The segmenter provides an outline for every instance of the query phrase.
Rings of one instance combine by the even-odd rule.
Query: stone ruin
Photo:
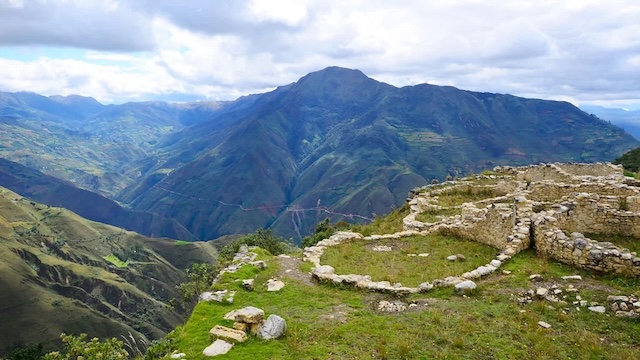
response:
[[[517,167],[502,166],[484,174],[422,187],[412,191],[408,200],[410,214],[403,219],[404,232],[364,237],[360,234],[345,232],[337,233],[314,246],[304,249],[304,259],[313,263],[312,276],[319,280],[401,295],[429,290],[434,286],[454,285],[495,272],[503,262],[523,250],[534,247],[538,255],[582,268],[600,272],[634,276],[640,275],[640,257],[634,252],[613,243],[593,240],[582,234],[617,235],[640,239],[640,182],[624,176],[622,167],[608,163],[584,164],[563,164],[556,163]],[[399,239],[403,237],[438,233],[453,235],[492,246],[500,252],[487,264],[467,273],[422,284],[415,289],[400,285],[373,281],[366,275],[337,275],[331,266],[320,264],[320,258],[327,247],[353,240]],[[439,204],[439,199],[455,192],[468,194],[483,191],[490,197],[457,205],[445,206]],[[421,213],[432,212],[437,220],[431,223],[419,221]],[[459,215],[437,217],[438,211],[456,209]]]

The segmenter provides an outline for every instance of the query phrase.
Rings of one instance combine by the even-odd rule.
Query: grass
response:
[[[367,224],[352,225],[349,229],[349,231],[357,232],[365,236],[368,236],[374,234],[385,234],[403,231],[403,220],[410,212],[408,205],[406,204],[400,208],[393,211],[389,214],[383,217],[376,217],[371,223]]]
[[[492,260],[497,250],[486,245],[450,236],[437,235],[407,237],[400,240],[364,241],[352,241],[333,247],[328,248],[321,259],[321,263],[333,266],[338,274],[352,274],[371,275],[373,281],[388,281],[392,283],[399,282],[406,286],[415,287],[423,282],[458,275],[486,264]],[[461,253],[466,257],[466,261],[448,261],[445,257]],[[394,250],[387,252],[374,252],[371,247],[379,245],[389,246]],[[407,254],[429,253],[428,257],[412,256]]]
[[[640,253],[640,240],[636,237],[617,234],[606,234],[588,233],[583,235],[588,238],[596,241],[605,242],[609,242],[615,245],[629,249],[630,251]]]
[[[425,211],[420,213],[416,216],[416,220],[421,222],[428,223],[433,223],[441,220],[441,217],[450,216],[461,215],[463,209],[459,208],[444,208],[440,209],[430,208]]]
[[[454,188],[445,191],[438,195],[438,205],[446,207],[457,206],[461,205],[466,202],[474,202],[499,196],[499,195],[493,188],[470,188],[462,189]]]
[[[121,260],[113,254],[109,254],[111,255],[104,256],[103,259],[107,260],[109,262],[119,268],[125,268],[129,265],[129,261],[123,261]]]
[[[264,283],[279,270],[275,259],[268,260],[269,268],[256,274],[256,288],[253,292],[238,290],[233,304],[199,303],[188,322],[176,331],[175,349],[186,353],[188,359],[203,359],[202,350],[212,342],[207,333],[216,324],[231,326],[232,322],[221,319],[226,312],[248,306],[255,306],[264,309],[267,315],[276,313],[286,319],[288,328],[285,338],[265,342],[252,337],[247,342],[237,345],[220,359],[457,359],[505,359],[524,358],[547,359],[631,359],[640,357],[640,322],[586,311],[564,310],[562,305],[539,301],[526,306],[519,305],[511,298],[512,294],[537,286],[528,280],[529,274],[540,273],[546,281],[561,281],[561,275],[581,274],[584,282],[575,283],[585,300],[603,302],[610,293],[629,295],[637,291],[637,283],[624,287],[594,273],[577,270],[569,266],[538,258],[533,251],[529,250],[517,255],[502,268],[512,271],[511,275],[494,274],[479,283],[479,292],[468,297],[454,295],[451,288],[441,288],[425,294],[415,294],[403,301],[428,303],[400,314],[385,314],[375,310],[380,300],[393,300],[386,295],[347,289],[327,284],[310,286],[285,278],[286,287],[278,293],[267,293]],[[543,329],[536,324],[540,320],[552,325],[552,329]],[[232,278],[222,280],[231,287],[236,283]]]

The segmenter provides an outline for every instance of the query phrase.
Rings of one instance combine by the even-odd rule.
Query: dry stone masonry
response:
[[[604,272],[640,276],[640,257],[634,252],[613,243],[593,240],[582,234],[617,235],[640,239],[640,183],[623,175],[622,167],[608,163],[584,164],[560,164],[556,163],[517,167],[496,167],[490,172],[440,184],[434,184],[413,190],[408,201],[411,213],[403,219],[404,231],[398,233],[366,236],[351,232],[339,232],[313,246],[304,249],[304,260],[313,263],[312,277],[317,280],[399,295],[428,291],[435,286],[454,286],[468,280],[475,280],[494,272],[514,255],[527,248],[535,247],[538,255],[583,268]],[[498,249],[498,255],[487,264],[459,276],[437,279],[414,288],[371,279],[369,275],[347,274],[336,274],[334,268],[319,262],[326,248],[350,241],[393,239],[426,234],[449,234],[488,245]],[[455,205],[442,205],[441,199],[452,194],[482,195],[486,198]],[[419,220],[423,213],[436,214],[434,222],[423,222]],[[456,212],[456,215],[436,215]],[[453,255],[449,258],[454,261],[459,259]],[[375,251],[389,251],[381,248]]]

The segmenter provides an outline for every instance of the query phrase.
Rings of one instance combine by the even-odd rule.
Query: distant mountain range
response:
[[[637,139],[640,140],[640,110],[628,110],[617,108],[609,108],[598,106],[581,106],[580,108],[584,111],[595,115],[616,125],[621,127],[632,135]]]
[[[180,104],[153,102],[104,106],[87,97],[45,97],[27,93],[0,94],[0,156],[108,196],[135,211],[176,221],[197,239],[212,239],[223,235],[250,232],[259,227],[271,227],[280,235],[298,240],[310,232],[316,222],[328,216],[333,220],[361,221],[386,213],[403,203],[410,189],[427,183],[506,164],[517,165],[553,161],[610,161],[640,143],[625,131],[566,102],[527,99],[508,95],[473,92],[426,84],[399,88],[368,78],[361,71],[332,67],[309,74],[296,82],[267,93],[244,97],[232,102],[207,102]]]

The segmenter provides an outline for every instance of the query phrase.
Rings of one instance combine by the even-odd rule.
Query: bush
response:
[[[108,339],[102,342],[96,338],[86,341],[87,334],[82,334],[78,336],[62,334],[61,339],[67,351],[63,353],[55,351],[47,354],[42,358],[45,360],[65,360],[88,359],[117,360],[123,359],[128,359],[129,354],[124,348],[123,342],[114,338]]]
[[[334,227],[330,225],[330,221],[327,217],[326,219],[322,221],[317,224],[315,229],[315,233],[306,237],[302,241],[302,248],[304,248],[316,245],[318,242],[331,236],[335,231]]]
[[[36,360],[41,359],[44,354],[42,344],[26,346],[18,346],[11,349],[7,355],[2,359],[9,360]]]
[[[221,259],[230,261],[239,250],[242,245],[253,246],[257,246],[268,251],[273,255],[278,255],[292,251],[294,247],[290,242],[286,242],[283,238],[273,235],[272,230],[270,229],[258,229],[255,233],[246,235],[224,246],[219,252]]]
[[[187,281],[180,284],[175,288],[181,293],[183,302],[188,303],[196,300],[201,293],[207,290],[209,290],[218,272],[216,265],[203,263],[196,263],[192,265],[191,269],[186,270]]]

